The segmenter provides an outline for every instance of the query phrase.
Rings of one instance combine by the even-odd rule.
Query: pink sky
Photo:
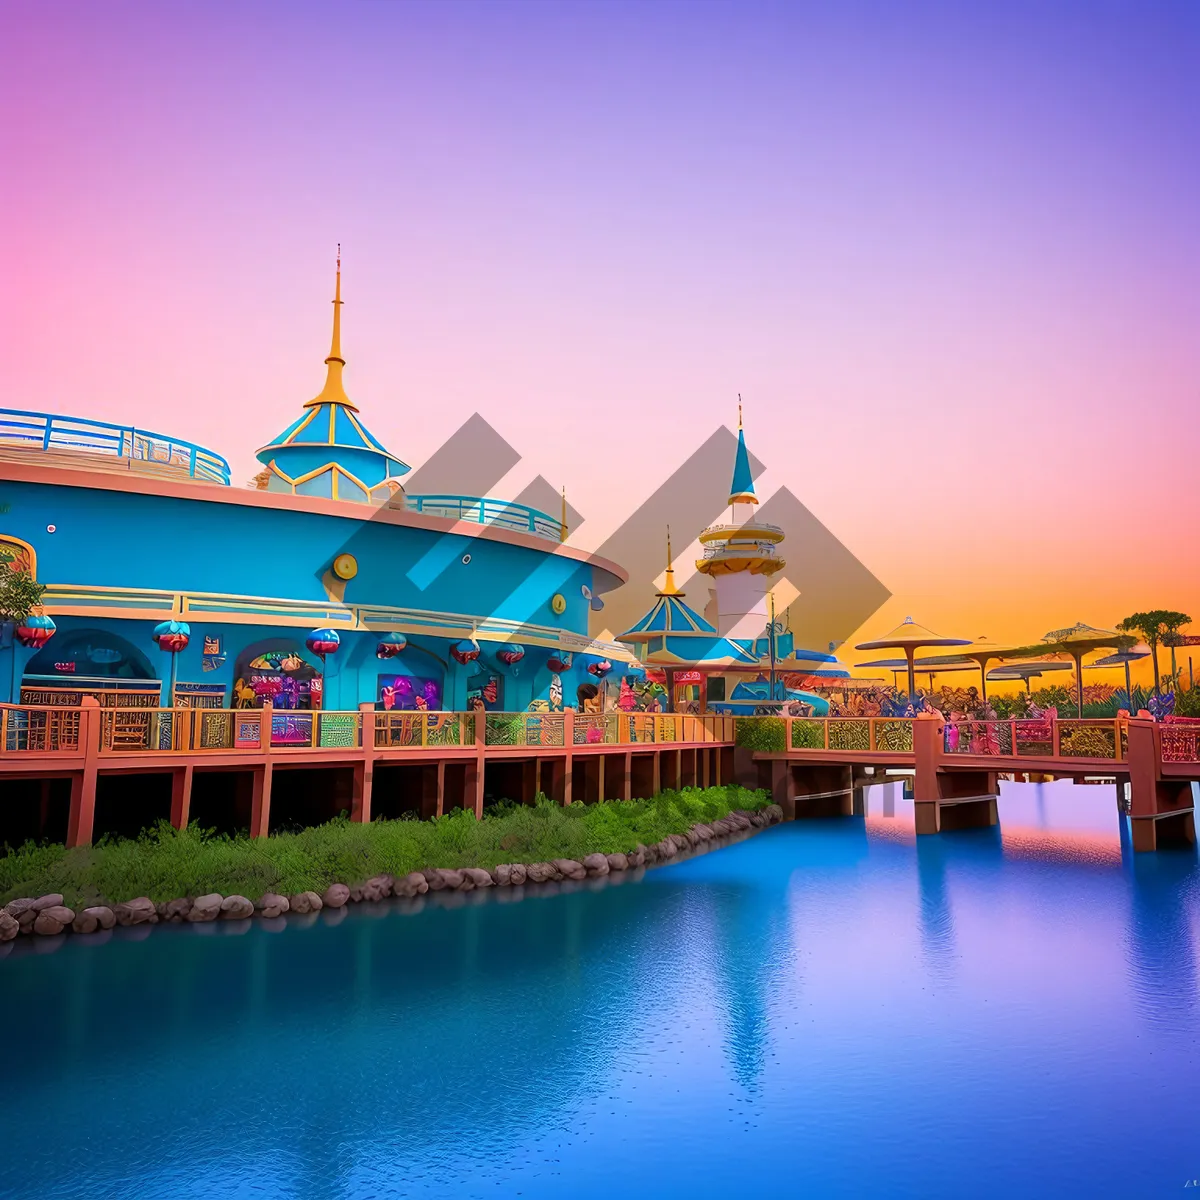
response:
[[[823,5],[463,3],[450,6],[8,5],[2,14],[0,245],[7,268],[0,318],[0,404],[139,424],[211,445],[248,479],[255,449],[288,424],[322,383],[335,243],[344,244],[346,386],[375,434],[415,466],[477,410],[595,522],[595,543],[745,399],[749,444],[769,467],[768,487],[787,484],[896,594],[863,637],[908,616],[950,635],[1031,638],[1077,620],[1108,626],[1135,607],[1200,608],[1194,508],[1200,366],[1200,10],[1189,4]]]

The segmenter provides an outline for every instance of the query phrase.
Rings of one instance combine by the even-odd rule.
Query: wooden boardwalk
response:
[[[170,820],[178,828],[189,822],[197,777],[223,771],[250,777],[249,828],[254,837],[270,832],[272,786],[278,771],[342,769],[351,780],[347,806],[354,821],[370,821],[379,769],[402,766],[407,808],[428,818],[461,806],[481,815],[486,793],[526,803],[541,793],[559,803],[653,795],[666,788],[734,783],[768,788],[789,817],[856,812],[855,792],[903,773],[913,779],[918,834],[996,823],[999,778],[1111,778],[1129,795],[1135,848],[1147,850],[1176,841],[1195,841],[1191,782],[1200,779],[1200,724],[1159,724],[1146,720],[982,721],[945,722],[938,718],[740,718],[673,714],[469,713],[357,711],[321,712],[103,707],[88,697],[80,707],[0,705],[0,785],[11,780],[69,780],[68,844],[87,844],[94,835],[97,782],[105,776],[170,775]],[[759,722],[754,738],[736,736],[738,724]]]

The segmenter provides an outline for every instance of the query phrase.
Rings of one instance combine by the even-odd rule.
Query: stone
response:
[[[442,890],[447,886],[439,869],[433,868],[428,868],[421,871],[427,882],[429,890],[434,891]]]
[[[484,888],[493,886],[493,880],[490,872],[484,869],[475,867],[463,868],[464,877],[469,877],[475,888]]]
[[[587,870],[582,863],[571,859],[554,859],[553,865],[564,879],[581,880],[587,877]]]
[[[192,907],[192,900],[187,897],[180,897],[167,902],[160,908],[160,918],[171,923],[178,923],[185,920]]]
[[[7,903],[4,907],[4,911],[14,918],[18,918],[25,912],[31,909],[36,902],[34,898],[18,898]]]
[[[429,882],[421,872],[415,871],[409,873],[404,879],[415,897],[426,894],[429,889]]]
[[[700,835],[696,832],[694,828],[690,828],[684,836],[689,847],[693,848],[699,845],[701,841]]]
[[[645,848],[640,845],[633,852],[625,856],[630,869],[635,869],[643,867],[646,863],[645,852]]]
[[[518,887],[525,885],[528,878],[526,864],[516,863],[511,865],[510,880],[511,886]]]
[[[78,934],[92,934],[98,930],[99,924],[95,915],[83,910],[76,915],[72,923],[72,931]]]
[[[588,854],[581,862],[588,877],[594,878],[608,875],[611,868],[607,856],[599,853]]]
[[[438,869],[438,874],[442,881],[442,888],[448,890],[463,890],[462,887],[464,877],[462,871],[455,869]],[[473,882],[469,886],[473,888]]]
[[[74,921],[74,913],[63,905],[52,905],[38,911],[33,927],[36,934],[44,936],[54,936],[62,933],[65,927]]]
[[[224,898],[221,904],[221,914],[223,919],[230,920],[239,920],[254,916],[254,905],[248,898],[234,893]]]
[[[394,876],[384,873],[373,877],[364,884],[364,895],[370,892],[378,893],[374,899],[382,899],[393,895]]]
[[[29,908],[36,912],[39,912],[51,907],[63,906],[63,894],[56,893],[44,895],[31,902]]]
[[[510,886],[511,882],[512,864],[500,864],[494,868],[491,873],[493,881],[496,886],[503,887]]]
[[[551,864],[544,862],[535,862],[526,865],[526,874],[528,882],[538,884],[547,882],[556,876]]]
[[[0,943],[5,943],[15,939],[18,935],[20,927],[17,919],[6,911],[0,911]]]
[[[289,911],[290,905],[288,898],[277,893],[267,892],[262,895],[255,907],[260,916],[266,919],[271,920],[278,918]]]
[[[113,929],[116,924],[116,919],[111,907],[101,905],[97,906],[90,906],[84,909],[82,915],[90,915],[95,917],[100,930],[108,931]]]
[[[192,923],[210,922],[216,920],[220,914],[223,898],[220,894],[212,893],[195,898],[187,916],[187,920]]]
[[[349,888],[341,883],[332,883],[325,891],[322,896],[323,905],[327,908],[336,909],[344,907],[349,899]]]
[[[610,872],[619,872],[628,870],[630,865],[628,856],[622,853],[614,853],[606,856],[606,861]]]
[[[765,827],[768,823],[768,819],[764,813],[760,812],[754,812],[750,818],[753,826],[760,829]]]
[[[783,817],[783,812],[782,807],[776,804],[770,804],[763,810],[767,815],[770,823],[774,824],[782,821]]]
[[[360,903],[364,898],[363,889],[361,885],[355,885],[350,888],[349,901],[352,903]]]
[[[148,897],[141,897],[112,907],[118,924],[128,926],[158,922],[158,915],[156,907]]]
[[[289,900],[291,912],[302,915],[319,912],[323,906],[321,897],[310,889],[291,896]]]

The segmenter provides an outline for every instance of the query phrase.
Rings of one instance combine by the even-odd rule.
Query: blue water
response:
[[[594,1197],[629,1196],[1148,1197],[1175,1195],[1200,1174],[1200,1070],[1196,948],[1197,872],[1194,854],[1130,855],[1111,787],[1011,788],[1001,801],[1002,829],[914,839],[910,807],[892,792],[873,791],[867,820],[791,823],[727,848],[615,883],[570,891],[461,897],[457,906],[394,904],[263,925],[120,931],[106,945],[23,943],[0,964],[0,1194],[23,1197]]]

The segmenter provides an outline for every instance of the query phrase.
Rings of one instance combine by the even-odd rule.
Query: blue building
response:
[[[619,566],[567,545],[562,521],[524,505],[482,497],[406,495],[402,481],[410,468],[372,435],[343,387],[340,263],[325,384],[291,425],[257,452],[264,469],[253,488],[231,488],[228,462],[212,451],[169,436],[106,423],[16,410],[0,410],[0,547],[46,587],[43,606],[55,629],[45,645],[24,644],[8,624],[0,651],[0,696],[29,703],[77,704],[84,694],[124,705],[252,706],[352,708],[364,703],[397,708],[514,709],[572,704],[592,662],[630,660],[627,649],[587,637],[590,601],[626,581]]]

